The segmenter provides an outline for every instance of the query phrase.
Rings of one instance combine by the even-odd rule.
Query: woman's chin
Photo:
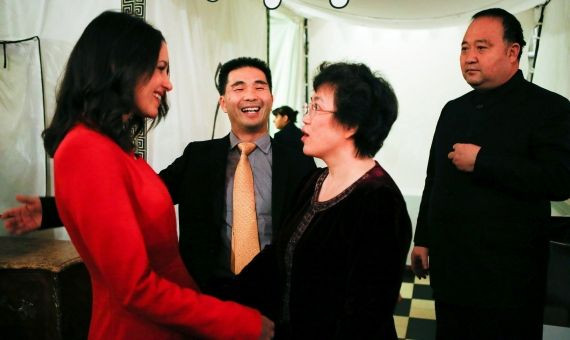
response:
[[[303,152],[306,156],[313,157],[317,157],[317,158],[319,157],[314,151],[309,148],[303,147]]]
[[[155,119],[157,117],[158,113],[159,112],[145,112],[141,115],[145,118],[151,119]]]

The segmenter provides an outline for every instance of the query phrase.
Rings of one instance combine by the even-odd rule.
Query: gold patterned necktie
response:
[[[238,144],[238,148],[242,151],[235,171],[233,191],[233,214],[231,246],[231,266],[234,274],[239,274],[244,267],[259,253],[260,249],[255,204],[255,199],[253,177],[251,166],[247,157],[256,147],[255,143],[243,142]]]

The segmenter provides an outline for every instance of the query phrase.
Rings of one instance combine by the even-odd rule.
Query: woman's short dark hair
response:
[[[272,111],[273,115],[275,116],[279,115],[288,117],[288,121],[291,122],[295,123],[297,120],[296,116],[297,118],[298,111],[293,110],[291,107],[287,106],[282,106],[277,108]]]
[[[518,60],[520,61],[522,54],[523,47],[527,44],[524,39],[523,31],[520,23],[516,17],[512,14],[505,10],[500,8],[491,8],[480,11],[473,15],[472,19],[476,19],[482,17],[491,17],[499,19],[502,21],[503,31],[503,38],[505,42],[512,43],[518,43],[520,46],[520,50],[518,56]]]
[[[398,104],[396,96],[391,86],[386,80],[372,72],[368,66],[361,64],[340,62],[336,63],[323,62],[318,68],[318,72],[313,81],[313,88],[316,92],[322,85],[330,85],[334,90],[334,99],[336,110],[334,116],[337,121],[348,128],[357,128],[353,137],[358,156],[365,156],[372,157],[379,151],[393,124],[397,117],[398,109]]]
[[[228,61],[221,66],[218,76],[218,83],[217,85],[219,94],[222,96],[225,94],[225,91],[228,80],[229,73],[234,70],[239,69],[245,67],[252,67],[258,69],[263,72],[266,78],[269,87],[270,93],[272,89],[272,79],[271,72],[269,68],[265,62],[257,58],[247,57],[239,57]]]
[[[46,150],[52,158],[60,142],[76,123],[80,122],[106,135],[127,151],[133,150],[135,137],[143,131],[145,124],[145,119],[135,104],[135,89],[139,81],[149,80],[155,69],[162,43],[165,41],[162,33],[143,20],[124,13],[105,11],[90,22],[72,50],[57,94],[55,114],[50,125],[42,134]],[[157,121],[153,120],[151,127],[166,115],[168,107],[165,94],[159,107]],[[125,121],[125,114],[131,114],[129,119]]]

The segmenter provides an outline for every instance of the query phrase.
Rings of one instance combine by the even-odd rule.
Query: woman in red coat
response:
[[[144,129],[145,120],[159,121],[167,112],[166,93],[173,88],[169,78],[169,63],[167,47],[161,33],[142,20],[123,13],[104,12],[88,25],[71,53],[57,98],[56,110],[52,123],[43,133],[45,149],[54,160],[55,192],[58,198],[57,208],[73,243],[89,270],[93,292],[92,316],[89,334],[89,339],[179,339],[187,337],[254,339],[271,337],[273,324],[257,311],[231,302],[224,302],[200,293],[192,278],[185,269],[178,252],[175,213],[168,191],[159,178],[144,160],[134,155],[134,137]]]

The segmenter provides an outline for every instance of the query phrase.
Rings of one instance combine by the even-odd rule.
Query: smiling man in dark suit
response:
[[[271,72],[262,60],[251,58],[238,58],[229,61],[222,66],[218,79],[220,98],[220,107],[228,114],[231,124],[231,132],[224,138],[190,143],[183,154],[159,174],[169,189],[174,202],[179,204],[180,228],[180,252],[188,269],[201,286],[207,286],[210,282],[233,276],[230,270],[230,253],[232,214],[232,192],[233,176],[239,157],[239,151],[236,145],[240,142],[254,142],[257,147],[248,157],[252,167],[255,185],[255,199],[260,243],[262,248],[271,241],[284,216],[287,204],[302,178],[315,167],[314,161],[299,150],[293,150],[269,138],[268,131],[268,119],[273,99],[271,92]]]
[[[218,79],[220,98],[220,107],[228,114],[231,124],[231,132],[223,138],[189,143],[183,154],[159,174],[169,190],[174,204],[179,204],[180,252],[187,268],[202,289],[207,288],[210,284],[233,276],[230,266],[231,252],[232,203],[233,177],[239,157],[238,142],[254,142],[257,147],[248,157],[252,168],[255,186],[255,202],[261,248],[271,242],[286,212],[287,204],[301,180],[315,167],[314,160],[269,138],[268,131],[268,118],[273,103],[271,73],[265,62],[255,58],[242,57],[230,60],[221,67]],[[53,197],[39,197],[20,196],[19,200],[23,205],[4,212],[5,227],[12,233],[23,233],[34,229],[61,226]]]

